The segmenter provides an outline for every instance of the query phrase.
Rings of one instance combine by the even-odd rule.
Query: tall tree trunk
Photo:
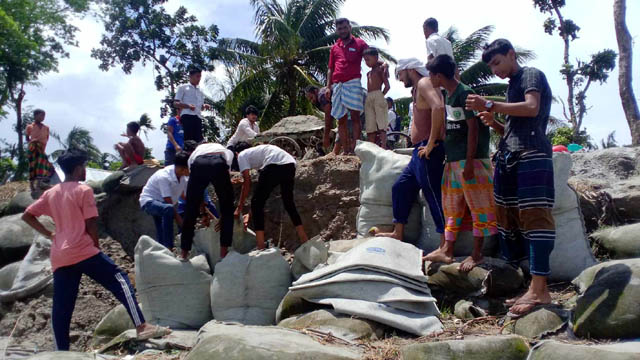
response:
[[[640,113],[632,86],[632,39],[626,24],[626,0],[614,0],[614,20],[619,52],[619,78],[618,76],[620,98],[630,130],[632,139],[633,146],[640,146]]]
[[[16,179],[21,179],[23,174],[26,169],[26,164],[27,164],[24,151],[24,135],[23,131],[22,110],[22,106],[23,100],[25,96],[24,88],[24,84],[21,84],[20,90],[17,97],[13,99],[15,107],[16,115],[16,130],[18,137],[18,165],[16,173]]]
[[[566,74],[566,81],[568,89],[567,102],[569,113],[569,120],[573,127],[573,136],[576,137],[579,131],[578,121],[575,106],[575,95],[574,93],[575,77],[572,71]],[[568,67],[571,66],[570,61],[570,56],[569,52],[570,48],[570,41],[569,34],[561,32],[564,43],[564,47],[563,64]],[[561,29],[565,27],[564,19],[558,7],[554,5],[554,9],[559,21],[559,25]]]
[[[297,91],[295,79],[295,75],[293,75],[293,71],[288,71],[288,91],[289,103],[288,116],[295,116],[297,109]]]

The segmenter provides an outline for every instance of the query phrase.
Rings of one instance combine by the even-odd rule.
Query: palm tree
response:
[[[59,142],[63,148],[50,153],[53,160],[57,159],[65,150],[78,150],[86,152],[88,160],[102,165],[102,154],[95,144],[93,144],[93,139],[89,131],[81,127],[74,126],[63,142],[58,134],[52,133],[51,136]]]
[[[148,132],[152,130],[155,130],[155,126],[152,123],[152,121],[150,117],[147,113],[143,113],[145,114],[142,114],[139,120],[140,129],[148,140]]]
[[[615,130],[608,134],[606,141],[604,140],[606,139],[601,139],[601,144],[603,149],[618,147],[618,145],[617,141],[615,137]]]
[[[236,117],[246,98],[259,94],[265,98],[261,126],[266,129],[285,116],[291,116],[300,113],[312,113],[312,107],[299,90],[310,84],[316,85],[326,82],[326,77],[330,48],[336,39],[334,20],[344,0],[290,0],[283,5],[277,0],[250,0],[255,10],[256,42],[244,39],[220,39],[218,47],[210,57],[222,60],[226,65],[243,67],[243,78],[237,82],[225,102],[227,116]],[[353,24],[352,31],[355,36],[368,40],[382,38],[388,41],[388,31],[379,27]],[[384,57],[389,58],[387,54],[382,53]]]

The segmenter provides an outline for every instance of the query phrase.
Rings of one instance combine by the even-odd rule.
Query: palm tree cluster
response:
[[[219,45],[210,57],[220,59],[227,65],[239,68],[238,72],[241,76],[227,96],[224,104],[226,116],[233,118],[238,118],[249,99],[254,100],[257,96],[262,103],[253,104],[263,109],[261,119],[261,129],[267,129],[284,116],[312,113],[313,109],[300,90],[309,85],[318,85],[326,82],[326,78],[330,49],[337,39],[334,22],[340,7],[345,0],[290,0],[283,5],[279,0],[251,0],[251,5],[255,8],[256,41],[238,38],[230,39],[219,39]],[[361,26],[353,23],[352,30],[353,35],[368,41],[381,38],[388,41],[389,37],[387,30],[374,26]],[[383,57],[389,58],[386,53],[382,53]]]

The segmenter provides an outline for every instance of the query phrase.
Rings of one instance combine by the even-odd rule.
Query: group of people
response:
[[[394,74],[412,94],[410,137],[414,147],[410,162],[392,188],[394,228],[392,232],[374,234],[403,240],[410,212],[421,189],[442,240],[438,249],[425,256],[425,260],[453,263],[453,251],[459,232],[471,228],[474,238],[474,251],[460,266],[461,271],[469,271],[483,261],[482,248],[485,237],[499,234],[503,255],[514,262],[529,257],[532,280],[527,293],[507,301],[513,316],[522,316],[537,306],[551,302],[546,280],[550,272],[549,257],[554,245],[555,227],[551,211],[554,200],[553,168],[551,146],[545,135],[551,104],[551,90],[544,74],[538,69],[520,66],[513,46],[505,39],[497,39],[486,47],[481,58],[498,78],[509,79],[506,102],[487,100],[461,81],[450,43],[438,35],[438,22],[430,17],[423,25],[429,60],[426,65],[415,58],[399,60]],[[257,108],[250,106],[227,146],[203,141],[200,111],[208,109],[198,85],[202,73],[195,68],[189,72],[189,82],[178,89],[174,103],[178,115],[168,122],[165,167],[149,179],[140,196],[141,209],[153,217],[157,228],[157,241],[173,249],[173,221],[182,230],[179,260],[186,260],[191,249],[197,220],[202,214],[208,221],[219,218],[216,228],[220,231],[221,255],[225,256],[233,240],[234,217],[242,220],[246,226],[252,219],[259,249],[265,248],[264,205],[273,189],[280,185],[284,206],[296,228],[301,243],[308,241],[293,199],[296,163],[293,157],[277,146],[249,144],[259,133]],[[97,228],[97,211],[91,187],[78,183],[85,179],[86,155],[68,150],[57,160],[65,175],[65,181],[48,190],[24,212],[23,219],[37,231],[52,240],[51,258],[54,275],[53,325],[57,350],[69,350],[69,325],[81,275],[86,274],[106,287],[125,305],[141,339],[166,335],[171,330],[147,324],[135,300],[133,289],[127,277],[99,248]],[[333,152],[352,154],[361,131],[360,114],[365,113],[368,141],[384,140],[392,106],[384,97],[389,88],[389,66],[378,59],[378,51],[352,35],[348,19],[337,19],[335,23],[339,38],[331,49],[326,88],[307,88],[307,97],[325,113],[324,145],[328,146],[333,119],[337,119],[339,137]],[[38,165],[48,138],[48,128],[43,127],[44,112],[38,112],[35,123],[28,128],[30,159]],[[126,131],[129,142],[115,145],[128,165],[140,163],[136,127],[129,124]],[[242,173],[242,191],[235,209],[231,170]],[[251,211],[245,215],[244,206],[251,190],[251,169],[261,170],[251,202]],[[489,127],[503,136],[491,161],[489,153]],[[360,86],[361,61],[363,57],[371,70],[367,75],[367,96]],[[52,233],[36,219],[42,215],[52,216],[57,230]],[[219,201],[219,210],[211,203],[205,189],[212,184]],[[505,123],[496,121],[496,113],[505,115]],[[34,179],[38,177],[40,167],[33,166]]]

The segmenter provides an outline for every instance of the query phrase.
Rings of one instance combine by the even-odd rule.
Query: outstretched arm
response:
[[[237,208],[234,215],[237,217],[241,216],[243,212],[244,203],[249,194],[251,187],[251,183],[250,170],[246,170],[242,171],[243,179],[243,183],[240,197]]]
[[[534,117],[538,115],[540,106],[540,93],[537,91],[531,91],[525,94],[525,101],[516,103],[495,102],[490,111],[518,117]],[[487,100],[483,97],[478,95],[468,95],[466,102],[466,108],[470,110],[481,111],[488,111],[486,104]]]

